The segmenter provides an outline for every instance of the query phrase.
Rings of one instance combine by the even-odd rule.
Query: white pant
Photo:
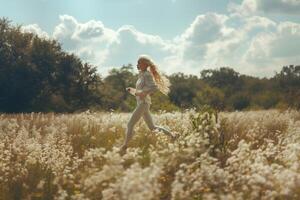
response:
[[[171,132],[163,127],[157,126],[153,123],[153,120],[149,109],[151,105],[145,102],[141,102],[143,103],[138,103],[130,118],[130,119],[127,125],[125,142],[124,143],[123,145],[127,145],[129,141],[132,137],[134,133],[134,126],[139,120],[142,116],[149,129],[152,130],[157,129],[163,132],[163,133],[172,137],[172,136]]]

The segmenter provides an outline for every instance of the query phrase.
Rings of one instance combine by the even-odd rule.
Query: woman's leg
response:
[[[132,137],[134,133],[134,126],[139,120],[143,114],[146,109],[145,110],[146,106],[145,103],[141,103],[140,105],[139,103],[133,112],[127,124],[127,126],[125,140],[121,148],[123,148],[123,149],[127,147],[128,143]]]
[[[143,114],[143,118],[147,125],[150,130],[152,130],[156,129],[163,132],[165,134],[171,137],[171,138],[175,138],[174,137],[170,131],[163,127],[155,125],[153,122],[153,121],[150,111],[150,106],[151,105],[147,104],[145,111]]]

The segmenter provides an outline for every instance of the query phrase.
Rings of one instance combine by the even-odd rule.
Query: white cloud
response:
[[[245,16],[256,14],[261,14],[263,13],[267,14],[272,13],[292,15],[300,15],[300,1],[298,0],[244,0],[240,5],[232,2],[228,5],[228,10],[231,11],[235,12],[235,14],[239,14]]]
[[[21,29],[24,32],[28,32],[36,34],[40,36],[41,37],[45,38],[49,38],[49,37],[48,33],[42,30],[38,25],[39,24],[29,24],[31,25],[22,26]]]
[[[245,54],[244,58],[247,62],[254,63],[252,62],[258,63],[264,65],[275,65],[279,63],[284,65],[289,64],[294,64],[288,62],[300,62],[299,56],[300,54],[300,24],[289,22],[281,22],[277,27],[276,32],[264,32],[254,37],[248,50]]]
[[[193,22],[181,36],[175,39],[182,47],[182,53],[183,59],[192,60],[196,60],[203,59],[207,51],[207,44],[217,40],[222,37],[223,37],[225,28],[224,23],[228,18],[228,17],[224,15],[220,15],[213,13],[207,13],[209,14],[201,15],[197,16]]]
[[[65,49],[76,54],[86,61],[96,65],[100,66],[106,58],[108,53],[108,45],[113,41],[116,36],[116,32],[113,30],[105,27],[101,21],[92,20],[85,23],[81,23],[77,21],[74,17],[67,15],[60,15],[60,23],[55,28],[53,33],[53,37],[59,41]]]
[[[130,63],[136,66],[136,60],[140,54],[149,54],[156,62],[159,68],[163,73],[170,74],[177,72],[183,72],[187,74],[194,74],[199,75],[199,72],[205,68],[214,68],[224,66],[230,66],[239,72],[259,76],[270,76],[274,75],[274,70],[279,71],[283,65],[294,64],[299,64],[300,60],[296,55],[300,55],[300,24],[288,22],[277,23],[266,17],[256,16],[234,15],[225,15],[214,13],[208,13],[197,16],[195,19],[181,34],[169,40],[166,40],[157,35],[146,34],[129,25],[125,25],[116,30],[111,29],[107,27],[100,21],[91,20],[84,23],[78,22],[74,17],[66,15],[60,16],[60,21],[53,31],[52,37],[58,40],[62,45],[65,50],[76,54],[85,61],[97,66],[101,74],[105,77],[111,68]],[[45,34],[37,25],[27,25],[25,29],[37,32],[42,35]],[[250,6],[249,11],[254,8]]]
[[[271,13],[278,13],[291,14],[295,14],[300,15],[300,1],[298,0],[257,0],[258,2],[258,9],[264,12]]]
[[[271,31],[276,29],[276,23],[269,19],[257,16],[245,17],[227,16],[214,13],[206,13],[208,14],[198,16],[182,35],[178,36],[175,40],[177,44],[178,52],[176,56],[171,56],[166,59],[170,64],[171,66],[175,66],[185,72],[184,68],[188,69],[187,71],[198,75],[200,71],[205,68],[215,68],[223,66],[228,66],[232,67],[239,72],[258,75],[265,75],[269,73],[268,69],[266,67],[257,74],[257,70],[255,67],[256,61],[252,59],[253,66],[250,68],[243,68],[250,65],[241,59],[250,46],[252,38],[259,33],[266,31]]]
[[[269,76],[274,75],[274,71],[280,71],[282,66],[292,64],[300,64],[299,52],[298,48],[300,39],[299,34],[299,24],[290,22],[283,22],[277,23],[266,17],[262,17],[257,15],[272,14],[300,14],[300,12],[295,12],[300,10],[300,1],[296,0],[245,0],[239,5],[231,2],[228,6],[228,10],[231,11],[230,17],[240,20],[241,24],[244,24],[243,30],[244,28],[246,39],[243,41],[249,44],[244,48],[241,58],[237,63],[241,66],[245,67],[239,71],[252,75]]]
[[[78,25],[78,24],[75,18],[71,16],[65,15],[59,17],[60,19],[60,24],[56,26],[54,31],[53,33],[53,37],[63,44],[61,45],[67,50],[71,50],[77,48],[78,43],[78,39],[74,34]]]
[[[168,55],[172,52],[172,45],[158,36],[146,34],[136,30],[133,26],[125,25],[116,30],[110,29],[104,26],[102,22],[93,20],[83,23],[78,22],[73,16],[63,15],[60,18],[60,24],[56,26],[52,36],[62,43],[64,48],[71,52],[74,52],[86,61],[99,66],[99,71],[103,72],[105,76],[111,68],[121,66],[121,65],[130,63],[135,65],[138,55],[143,54],[148,54],[159,60]]]
[[[251,15],[256,12],[258,8],[257,7],[257,0],[242,0],[244,1],[240,4],[234,3],[235,2],[230,2],[228,5],[228,11],[233,12],[234,15],[247,16]]]
[[[160,59],[170,54],[172,50],[172,45],[158,36],[146,34],[138,31],[132,26],[125,25],[127,26],[123,26],[116,31],[116,35],[115,39],[109,44],[108,48],[109,52],[106,60],[105,61],[106,66],[119,66],[123,64],[127,64],[129,62],[135,65],[137,57],[141,54],[148,54],[155,58]]]

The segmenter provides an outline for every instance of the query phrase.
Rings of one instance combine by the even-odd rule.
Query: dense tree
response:
[[[284,95],[284,101],[289,105],[296,108],[300,109],[300,65],[297,66],[291,65],[287,66],[284,66],[280,72],[276,74],[274,78],[273,78],[276,82],[277,83],[280,90]]]
[[[101,80],[99,76],[96,72],[96,68],[86,63],[84,65],[79,58],[72,54],[68,54],[62,51],[61,46],[57,41],[48,39],[41,38],[34,34],[30,33],[23,33],[20,26],[15,27],[10,25],[10,21],[5,18],[0,20],[0,111],[5,112],[20,112],[43,111],[64,111],[69,112],[88,107],[94,104],[101,104],[101,94],[99,89]]]
[[[191,75],[186,75],[182,73],[176,73],[169,77],[170,78],[171,86],[171,90],[169,95],[171,99],[172,102],[177,106],[183,108],[188,108],[196,105],[193,105],[193,99],[196,95],[197,91],[201,89],[203,84],[201,80],[199,80],[197,76]]]
[[[135,87],[135,81],[137,78],[137,74],[133,74],[133,68],[131,64],[127,64],[129,65],[124,65],[119,69],[115,68],[110,71],[108,76],[104,79],[106,89],[105,91],[106,97],[105,99],[105,103],[109,109],[120,110],[128,111],[132,109],[132,104],[128,104],[128,101],[125,100],[129,98],[130,94],[126,91],[126,87]]]
[[[224,110],[225,106],[225,96],[222,90],[218,88],[214,87],[207,86],[204,87],[204,88],[197,92],[196,96],[193,100],[194,105],[195,103],[196,108],[199,108],[203,106],[204,105],[209,105],[215,109],[220,110]]]
[[[228,101],[232,103],[229,105],[231,109],[236,110],[242,110],[248,107],[249,107],[250,103],[250,97],[245,94],[241,93],[237,93],[235,94],[230,97],[230,101]]]
[[[240,78],[240,74],[232,69],[228,67],[222,67],[219,69],[210,69],[201,71],[201,79],[203,80],[210,85],[214,87],[221,88],[224,92],[226,97],[231,95],[236,92],[242,89],[243,83],[243,79]]]

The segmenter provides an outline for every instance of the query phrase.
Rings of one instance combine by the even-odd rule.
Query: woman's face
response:
[[[137,68],[143,71],[145,71],[147,69],[147,65],[145,61],[143,59],[139,59],[137,64]]]

